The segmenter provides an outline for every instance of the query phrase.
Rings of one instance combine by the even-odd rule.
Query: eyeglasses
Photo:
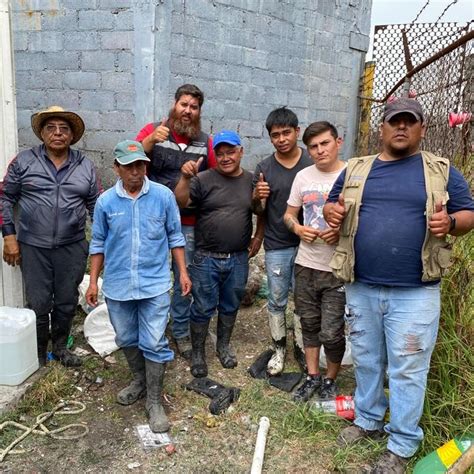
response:
[[[58,132],[62,135],[66,135],[70,133],[71,133],[71,129],[69,126],[63,125],[59,126],[57,125],[49,124],[44,127],[47,133],[49,134],[53,134],[57,132]]]
[[[216,158],[221,159],[228,157],[232,158],[236,156],[236,154],[240,151],[240,147],[237,147],[233,149],[225,152],[223,152],[221,151],[215,154]]]

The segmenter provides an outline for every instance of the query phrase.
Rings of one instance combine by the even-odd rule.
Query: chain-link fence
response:
[[[469,134],[470,128],[470,121],[459,127],[450,128],[448,124],[449,113],[468,112],[473,110],[474,92],[473,84],[474,70],[474,59],[472,47],[473,23],[462,24],[450,23],[412,23],[408,24],[377,26],[375,30],[373,53],[373,61],[367,63],[361,86],[361,115],[358,148],[359,154],[376,153],[380,148],[378,128],[385,102],[394,98],[404,96],[416,97],[423,106],[426,118],[427,130],[423,148],[445,157],[460,159],[464,162],[472,152]]]

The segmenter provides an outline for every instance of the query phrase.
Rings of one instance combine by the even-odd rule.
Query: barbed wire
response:
[[[378,128],[382,115],[384,104],[382,100],[392,89],[395,96],[405,95],[408,87],[413,92],[424,108],[430,130],[425,139],[427,148],[440,155],[448,157],[460,156],[464,161],[471,151],[470,135],[466,131],[469,124],[462,128],[453,129],[448,127],[448,115],[452,112],[472,109],[473,102],[469,93],[468,85],[474,71],[474,61],[467,60],[474,46],[472,39],[460,44],[462,37],[470,37],[474,21],[470,20],[463,24],[441,21],[447,12],[458,0],[450,1],[433,24],[415,23],[430,4],[429,0],[424,4],[411,24],[402,25],[385,25],[376,31],[373,55],[373,69],[367,69],[360,79],[359,97],[364,118],[365,128],[359,135],[359,150],[362,155],[375,152],[380,146]],[[409,53],[415,69],[407,77],[406,64],[403,42],[403,33],[412,30],[408,36]]]
[[[430,3],[430,0],[427,0],[424,6],[423,6],[415,17],[409,25],[406,31],[408,32],[416,21],[417,21],[420,16]]]
[[[431,23],[431,27],[425,32],[424,32],[412,39],[412,41],[414,41],[423,35],[430,31],[438,24],[441,19],[451,7],[452,6],[458,2],[458,0],[454,0],[449,4],[447,5],[440,15],[435,21],[436,22]]]

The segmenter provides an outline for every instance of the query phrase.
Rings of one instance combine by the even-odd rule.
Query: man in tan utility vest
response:
[[[351,444],[365,438],[378,438],[385,431],[388,435],[387,449],[372,469],[373,473],[403,473],[408,459],[415,453],[423,437],[419,422],[421,417],[431,354],[436,341],[440,310],[440,279],[449,264],[449,247],[445,240],[446,234],[462,235],[474,228],[474,205],[467,182],[448,160],[420,150],[420,143],[426,131],[422,106],[414,99],[401,98],[386,105],[380,130],[383,151],[378,155],[352,159],[336,181],[324,209],[324,216],[331,227],[340,229],[340,240],[330,264],[335,275],[346,282],[346,320],[348,325],[357,386],[355,394],[356,418],[353,425],[346,428],[339,435],[338,442],[343,445]],[[389,401],[384,391],[384,378],[388,368]],[[390,407],[390,421],[386,425],[383,418]]]

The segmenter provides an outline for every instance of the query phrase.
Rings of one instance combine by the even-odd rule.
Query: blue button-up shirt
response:
[[[146,177],[141,192],[137,197],[133,198],[126,193],[121,180],[99,197],[95,207],[90,248],[90,255],[104,253],[104,280],[102,289],[105,296],[120,301],[150,298],[164,293],[171,288],[171,278],[169,266],[169,248],[185,247],[185,240],[181,231],[179,211],[174,195],[167,187],[150,181]]]

